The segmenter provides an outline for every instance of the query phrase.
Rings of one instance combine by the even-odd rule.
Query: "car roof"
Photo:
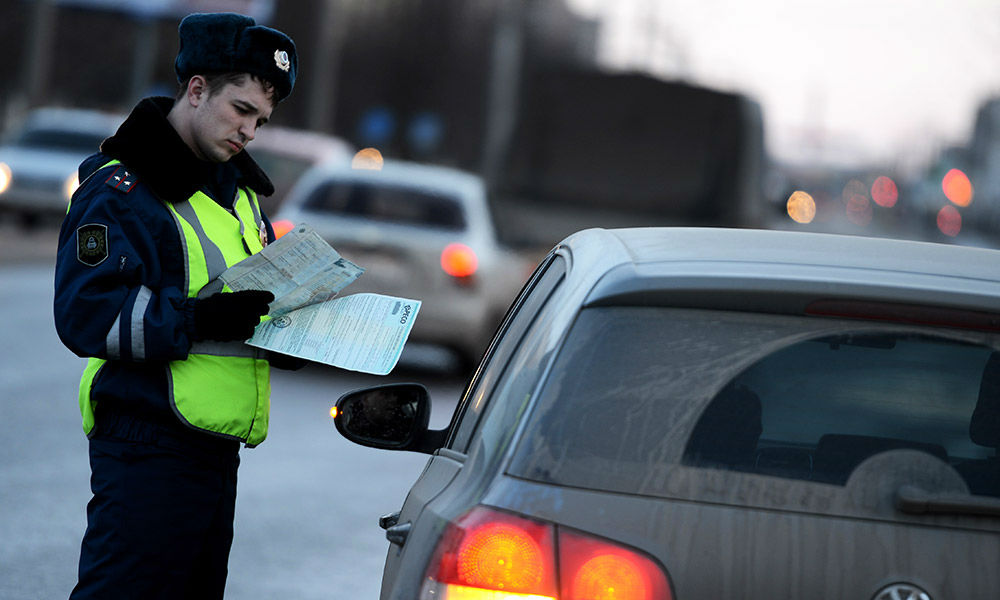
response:
[[[53,107],[43,107],[34,109],[27,114],[23,120],[17,124],[16,129],[28,128],[33,129],[59,129],[69,131],[91,132],[108,135],[113,134],[125,119],[127,115],[88,109]]]
[[[459,191],[465,194],[481,194],[483,189],[482,179],[476,174],[449,167],[394,159],[385,159],[381,169],[364,169],[352,168],[349,163],[327,163],[313,167],[311,176],[321,176],[326,178],[337,177],[358,181],[378,181],[410,185],[415,187]]]
[[[592,229],[572,234],[562,244],[573,257],[590,266],[582,276],[593,283],[584,304],[646,303],[760,310],[770,312],[801,312],[816,301],[828,299],[907,303],[994,312],[1000,307],[1000,250],[894,239],[802,232],[747,229],[662,227],[608,230]]]

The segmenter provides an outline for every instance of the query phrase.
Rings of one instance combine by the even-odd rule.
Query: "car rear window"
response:
[[[677,466],[747,473],[842,486],[865,459],[889,450],[906,449],[925,453],[951,465],[974,494],[1000,496],[1000,464],[996,456],[1000,440],[1000,355],[995,334],[829,319],[644,307],[614,307],[584,309],[567,340],[531,414],[509,472],[540,481],[626,492],[656,493],[669,487],[664,482]]]
[[[455,199],[434,191],[379,183],[339,181],[326,183],[318,187],[306,200],[305,207],[310,210],[371,219],[384,222],[413,225],[456,231],[466,229],[466,220],[463,208]]]

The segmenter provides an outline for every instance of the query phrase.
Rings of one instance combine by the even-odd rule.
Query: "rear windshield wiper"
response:
[[[895,506],[899,511],[910,514],[956,514],[995,517],[1000,517],[1000,499],[995,498],[956,493],[937,493],[929,492],[913,485],[903,485],[896,491]]]

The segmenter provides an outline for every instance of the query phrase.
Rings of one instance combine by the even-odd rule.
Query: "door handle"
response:
[[[405,523],[393,525],[386,529],[386,537],[388,541],[401,547],[403,546],[411,530],[412,526],[412,522],[405,522]]]
[[[395,511],[395,512],[384,515],[380,517],[378,521],[379,527],[385,530],[397,524],[400,516],[400,511]]]

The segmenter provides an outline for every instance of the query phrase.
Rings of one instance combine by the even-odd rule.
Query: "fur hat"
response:
[[[273,84],[279,101],[285,98],[292,90],[297,72],[297,57],[294,43],[287,35],[274,29],[257,25],[251,17],[234,13],[196,13],[186,16],[179,24],[180,47],[174,65],[180,83],[197,74],[243,72],[255,75]]]

